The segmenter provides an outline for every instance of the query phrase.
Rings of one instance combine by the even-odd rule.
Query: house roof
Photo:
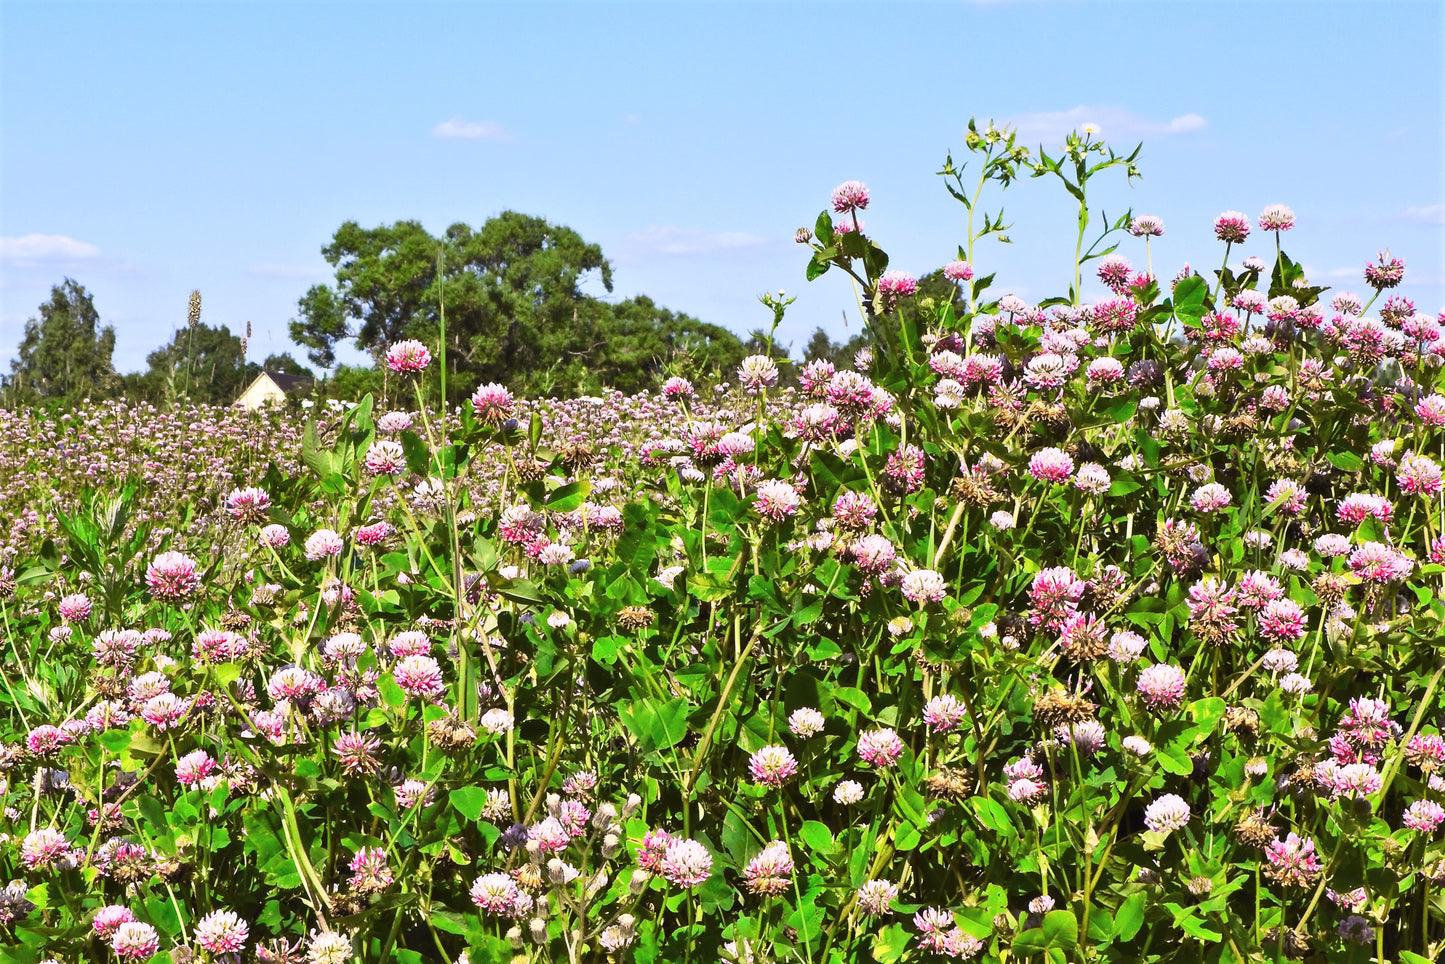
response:
[[[270,379],[279,389],[288,394],[309,389],[314,380],[308,376],[266,371],[261,374]]]

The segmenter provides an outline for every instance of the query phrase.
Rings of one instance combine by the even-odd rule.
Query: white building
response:
[[[312,379],[306,376],[263,371],[245,390],[232,406],[248,410],[256,410],[271,404],[277,405],[284,404],[289,396],[307,393],[313,384]]]

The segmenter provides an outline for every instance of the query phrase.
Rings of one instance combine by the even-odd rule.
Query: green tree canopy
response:
[[[260,366],[246,361],[241,338],[231,332],[227,326],[198,324],[175,331],[171,340],[146,356],[148,369],[131,381],[131,391],[155,402],[173,402],[181,398],[217,405],[230,405],[245,387],[261,371]]]
[[[307,348],[311,362],[330,369],[336,363],[336,346],[350,337],[357,348],[379,358],[389,344],[408,338],[420,339],[436,349],[444,302],[449,386],[453,395],[462,394],[477,382],[496,381],[525,392],[580,392],[608,385],[632,391],[655,384],[668,361],[682,351],[701,364],[725,366],[741,355],[738,339],[726,330],[662,308],[643,296],[612,304],[581,289],[589,278],[612,291],[612,269],[598,245],[586,243],[574,230],[510,210],[488,220],[479,230],[458,222],[437,238],[413,220],[367,229],[354,222],[344,223],[322,253],[336,270],[335,285],[314,285],[300,300],[290,331],[293,340]]]
[[[845,342],[840,343],[833,341],[822,327],[817,327],[807,343],[802,357],[804,362],[820,359],[829,361],[839,370],[853,367],[856,354],[863,348],[871,344],[871,340],[866,333],[855,334]]]
[[[73,279],[66,278],[62,284],[52,286],[50,300],[39,307],[39,317],[27,320],[17,358],[11,361],[12,374],[7,380],[8,393],[14,400],[35,401],[75,402],[87,397],[96,398],[110,397],[119,390],[121,382],[111,363],[116,340],[113,325],[101,326],[91,295]]]
[[[313,371],[299,362],[288,352],[268,354],[260,368],[265,371],[304,376],[314,378]]]

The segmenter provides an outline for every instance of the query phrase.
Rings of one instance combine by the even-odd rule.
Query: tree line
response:
[[[574,229],[508,210],[475,228],[460,222],[435,237],[414,220],[368,228],[348,220],[321,251],[334,270],[332,283],[313,285],[300,299],[288,334],[325,377],[315,380],[317,395],[353,399],[382,386],[385,348],[398,340],[419,339],[436,350],[445,324],[448,392],[458,401],[479,382],[498,382],[527,395],[579,395],[610,388],[631,392],[657,388],[673,373],[703,382],[728,380],[744,356],[769,352],[781,362],[790,356],[787,347],[773,344],[760,329],[743,338],[728,329],[658,305],[644,294],[616,301],[583,290],[590,283],[612,293],[613,269],[598,245],[587,243]],[[144,371],[120,374],[113,367],[114,327],[103,324],[86,288],[67,277],[29,321],[0,396],[5,407],[75,404],[85,398],[125,397],[164,405],[184,399],[229,405],[262,370],[314,376],[314,372],[287,352],[270,355],[261,363],[246,360],[246,331],[202,322],[199,292],[193,294],[186,325],[148,356]],[[860,336],[840,345],[818,328],[801,357],[827,358],[844,367],[864,342]],[[371,364],[338,364],[338,349],[348,342],[371,358]],[[440,380],[436,364],[429,376]]]

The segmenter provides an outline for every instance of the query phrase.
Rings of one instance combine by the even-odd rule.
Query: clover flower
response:
[[[1191,816],[1190,806],[1182,798],[1174,794],[1166,794],[1151,802],[1145,809],[1144,822],[1149,830],[1157,833],[1168,834],[1186,826]]]
[[[711,875],[712,855],[704,845],[693,839],[672,839],[667,845],[659,864],[659,873],[668,881],[676,886],[691,887],[704,883]]]
[[[145,579],[150,594],[159,599],[173,601],[187,598],[195,594],[200,587],[200,578],[196,561],[183,553],[170,550],[155,557],[148,566]]]
[[[244,949],[249,936],[249,925],[237,913],[227,910],[219,910],[208,914],[195,924],[196,942],[204,949],[213,954],[223,954],[238,953]]]
[[[857,751],[859,756],[864,762],[880,768],[886,768],[894,766],[904,750],[904,744],[892,728],[880,728],[864,732],[858,736]]]
[[[1217,217],[1214,223],[1214,231],[1218,240],[1230,243],[1241,243],[1246,240],[1250,232],[1251,228],[1248,218],[1240,212],[1234,211],[1227,211]]]
[[[765,786],[780,787],[790,781],[797,773],[797,761],[786,747],[778,745],[768,745],[752,754],[749,765],[749,771],[754,781]]]
[[[861,181],[849,180],[839,185],[833,192],[831,202],[834,213],[841,214],[854,212],[866,209],[869,203],[870,197],[868,189]]]
[[[391,345],[386,352],[386,364],[391,371],[398,374],[418,373],[427,368],[433,359],[428,348],[422,342],[415,340],[405,340]]]
[[[1136,685],[1137,690],[1146,705],[1155,710],[1169,710],[1176,709],[1181,705],[1185,691],[1186,681],[1185,672],[1179,667],[1169,664],[1156,664],[1145,668],[1140,672]]]

